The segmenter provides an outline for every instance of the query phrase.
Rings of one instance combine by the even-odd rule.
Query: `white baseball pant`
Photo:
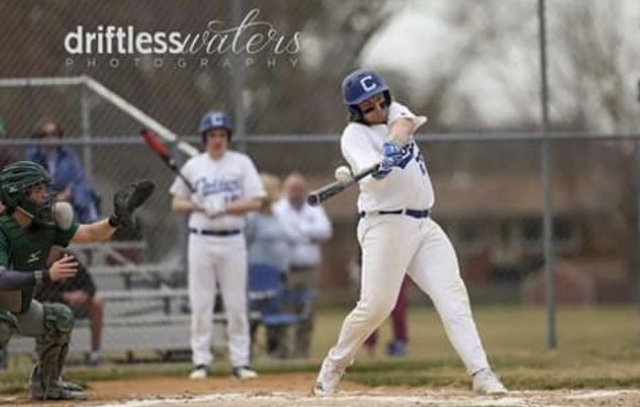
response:
[[[217,288],[219,285],[227,319],[227,333],[229,344],[230,361],[234,367],[246,366],[250,364],[250,334],[247,310],[247,255],[245,239],[242,234],[221,237],[190,234],[188,252],[189,271],[188,288],[190,303],[192,312],[191,331],[192,360],[194,365],[209,365],[212,360],[211,345],[213,329],[213,311]]]
[[[489,367],[486,355],[474,322],[466,288],[460,276],[458,263],[453,246],[440,226],[430,218],[417,219],[406,215],[374,214],[361,219],[358,226],[358,239],[362,248],[362,276],[360,298],[356,306],[346,318],[342,326],[337,343],[329,352],[326,360],[335,366],[342,369],[348,366],[365,340],[388,316],[394,306],[406,271],[419,288],[431,298],[442,321],[449,340],[471,374]]]

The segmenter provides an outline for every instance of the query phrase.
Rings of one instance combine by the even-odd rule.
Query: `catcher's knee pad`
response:
[[[16,319],[14,315],[7,311],[0,311],[0,350],[6,349],[6,346],[10,340],[12,335],[17,332],[17,323]]]
[[[74,324],[74,316],[72,310],[64,304],[60,303],[44,303],[43,307],[45,335],[64,336],[68,336],[72,331]]]

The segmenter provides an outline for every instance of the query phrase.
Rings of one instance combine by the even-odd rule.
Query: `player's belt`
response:
[[[421,210],[411,209],[398,209],[400,210],[380,211],[372,211],[366,212],[362,211],[358,213],[358,218],[363,218],[368,215],[399,215],[401,214],[420,219],[430,217],[430,209]]]
[[[201,229],[189,228],[189,232],[200,235],[211,236],[216,236],[220,237],[237,235],[241,233],[241,230],[237,229],[225,230],[209,230]]]

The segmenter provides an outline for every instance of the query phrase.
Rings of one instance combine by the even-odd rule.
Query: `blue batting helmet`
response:
[[[213,129],[220,128],[227,130],[229,140],[230,140],[233,132],[232,124],[230,119],[224,112],[220,111],[209,111],[205,113],[200,122],[199,131],[203,139],[203,142],[206,143],[206,140],[204,138],[204,134],[208,131]]]
[[[351,115],[352,120],[359,121],[363,120],[362,113],[357,105],[374,96],[383,93],[388,104],[392,103],[389,89],[380,76],[376,73],[370,70],[361,69],[353,72],[346,76],[342,83],[342,87],[343,101],[348,108]]]

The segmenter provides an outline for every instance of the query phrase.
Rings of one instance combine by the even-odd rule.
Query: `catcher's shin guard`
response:
[[[72,399],[70,392],[64,389],[61,374],[67,354],[70,337],[74,321],[72,311],[64,304],[54,303],[56,304],[43,304],[45,332],[36,338],[36,351],[38,358],[31,375],[30,388],[32,398],[39,399]]]

